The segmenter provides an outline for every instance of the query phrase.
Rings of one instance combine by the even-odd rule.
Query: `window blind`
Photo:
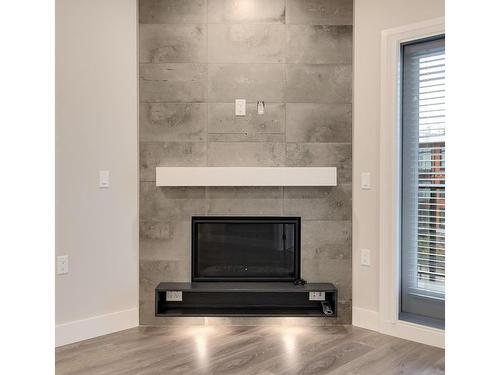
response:
[[[445,124],[445,58],[444,37],[411,43],[402,47],[403,68],[402,83],[402,210],[401,250],[402,254],[402,310],[436,318],[444,318],[445,272]],[[429,303],[421,303],[426,299]]]

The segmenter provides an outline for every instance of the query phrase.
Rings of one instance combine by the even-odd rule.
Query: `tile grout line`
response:
[[[206,33],[205,37],[206,55],[206,75],[205,90],[206,88],[205,96],[205,107],[206,115],[205,119],[206,145],[206,167],[208,167],[209,149],[208,131],[209,111],[209,71],[208,62],[209,58],[208,43],[209,36],[208,25],[208,0],[204,0],[205,14],[205,27]],[[208,208],[209,204],[208,199],[208,191],[209,187],[205,186],[204,189],[204,206],[205,216],[208,216]]]
[[[288,11],[288,0],[284,1],[285,10],[284,8],[285,14],[284,22],[285,28],[285,47],[284,58],[285,62],[284,69],[284,107],[284,136],[285,158],[284,163],[286,167],[287,165],[288,150],[287,143],[287,103],[288,105],[287,96],[287,73],[288,53],[288,49],[289,27],[287,23]],[[284,185],[282,188],[282,215],[285,216],[285,191],[286,187]]]

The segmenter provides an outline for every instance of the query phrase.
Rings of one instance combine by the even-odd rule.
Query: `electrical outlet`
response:
[[[182,301],[182,291],[167,291],[166,294],[166,301]]]
[[[56,273],[59,275],[63,274],[67,274],[69,271],[69,260],[68,255],[60,255],[62,256],[57,256],[57,262]]]
[[[370,256],[370,250],[368,249],[361,249],[361,265],[365,266],[369,266],[371,265]]]
[[[324,301],[325,299],[325,292],[309,292],[309,300],[312,301]]]

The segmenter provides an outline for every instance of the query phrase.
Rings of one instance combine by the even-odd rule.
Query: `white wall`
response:
[[[56,0],[56,255],[69,254],[69,274],[56,276],[56,344],[60,345],[136,325],[138,321],[138,174],[137,137],[137,60],[136,47],[137,13],[135,0]],[[111,187],[105,191],[98,188],[98,169],[109,169],[111,174]]]
[[[354,34],[353,135],[353,323],[369,327],[376,323],[379,306],[379,210],[379,150],[380,140],[379,135],[380,119],[381,30],[392,28],[444,16],[444,0],[354,0]],[[360,190],[360,172],[371,172],[373,190]],[[363,247],[371,250],[371,267],[360,266],[360,251]]]

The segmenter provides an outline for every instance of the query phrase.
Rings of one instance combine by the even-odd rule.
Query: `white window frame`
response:
[[[400,276],[400,215],[401,203],[400,184],[401,148],[400,125],[400,78],[401,44],[407,42],[446,33],[444,17],[382,31],[381,40],[382,44],[381,63],[380,162],[380,225],[379,229],[380,241],[379,316],[379,330],[383,333],[444,348],[444,330],[421,325],[399,320],[400,293],[401,289]]]

